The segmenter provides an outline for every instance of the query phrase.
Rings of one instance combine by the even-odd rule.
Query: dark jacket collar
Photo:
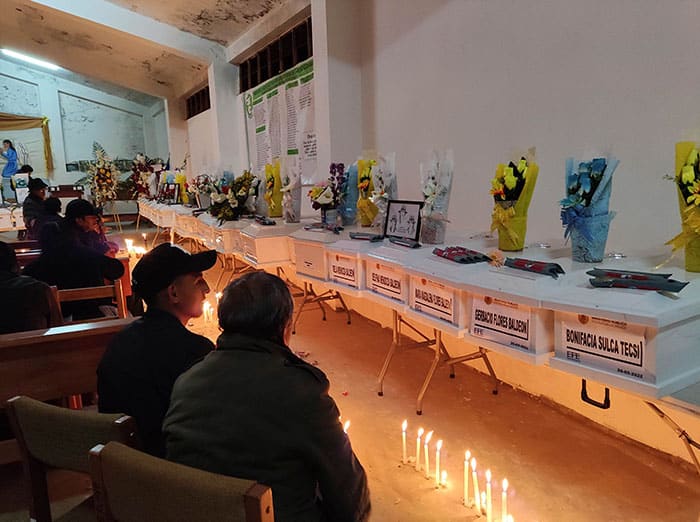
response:
[[[152,320],[167,322],[171,322],[185,329],[185,327],[177,317],[170,313],[164,310],[154,307],[149,307],[145,313],[143,317]]]

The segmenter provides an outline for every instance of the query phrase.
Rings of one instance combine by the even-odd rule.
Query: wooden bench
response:
[[[54,296],[60,307],[61,303],[104,298],[112,298],[116,304],[117,310],[117,316],[124,319],[127,315],[126,302],[122,287],[121,280],[115,280],[113,285],[58,290],[55,286],[50,287]],[[104,318],[92,319],[81,322],[95,322],[113,319],[113,317],[106,317]]]
[[[40,330],[0,335],[0,404],[17,395],[23,395],[44,401],[83,393],[96,391],[97,387],[96,369],[108,344],[113,337],[134,319],[126,318],[91,323],[73,324]],[[15,440],[0,441],[0,465],[19,460],[19,453]]]

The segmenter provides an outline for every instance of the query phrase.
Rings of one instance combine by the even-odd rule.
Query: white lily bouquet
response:
[[[396,157],[396,153],[391,153],[384,156],[380,156],[377,163],[377,168],[373,169],[373,191],[370,197],[370,201],[377,207],[378,211],[372,223],[372,227],[383,229],[388,207],[388,201],[398,199],[398,189],[395,169]]]
[[[424,205],[422,209],[421,242],[428,244],[439,244],[444,242],[448,218],[448,213],[454,166],[453,151],[449,149],[443,152],[432,151],[429,160],[426,164],[421,163],[420,168],[421,189],[424,199]]]

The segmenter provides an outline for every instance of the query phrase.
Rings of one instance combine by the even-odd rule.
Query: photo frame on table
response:
[[[157,201],[167,204],[177,204],[179,200],[179,196],[180,185],[177,183],[161,183],[158,188],[158,192]]]
[[[384,237],[393,238],[409,239],[417,242],[420,236],[421,216],[421,210],[423,206],[423,201],[395,200],[388,200],[387,209],[384,225]]]

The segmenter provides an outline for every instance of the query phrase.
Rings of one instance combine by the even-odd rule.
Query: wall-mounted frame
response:
[[[417,241],[420,235],[422,201],[394,200],[388,202],[386,217],[384,225],[384,236],[406,239]]]

